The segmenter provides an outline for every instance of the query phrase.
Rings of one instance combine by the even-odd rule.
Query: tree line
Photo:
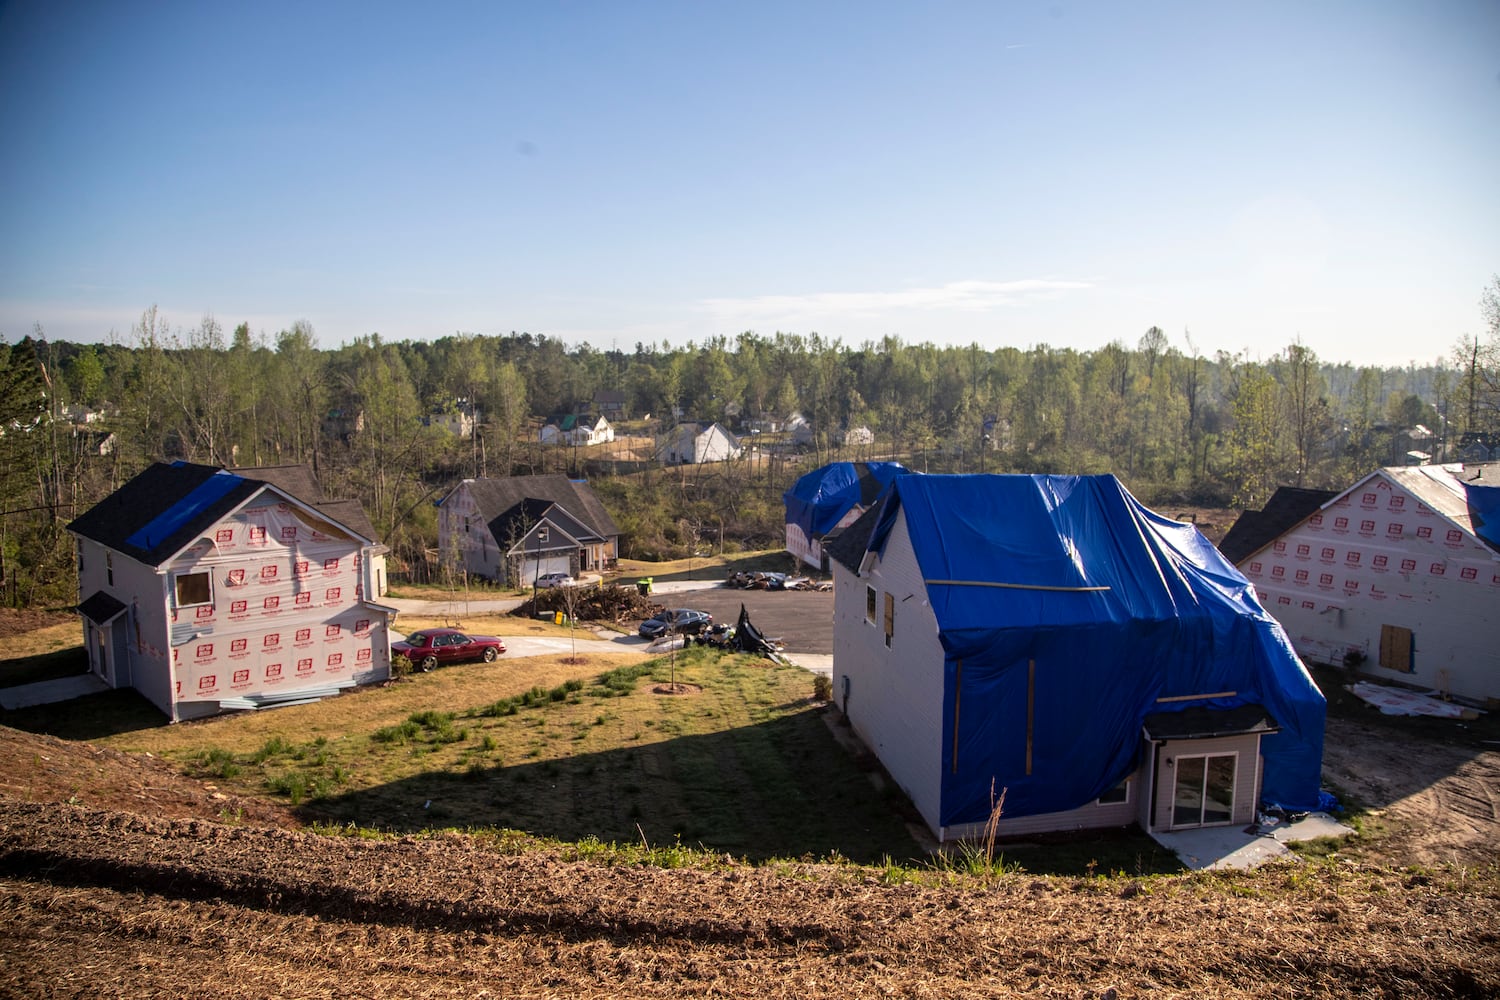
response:
[[[308,462],[330,496],[360,498],[399,563],[417,561],[436,544],[432,503],[460,478],[564,469],[595,481],[641,554],[669,555],[715,533],[773,543],[782,492],[801,473],[834,459],[896,459],[922,472],[1116,473],[1144,502],[1257,507],[1281,484],[1336,488],[1381,465],[1400,464],[1415,442],[1438,460],[1475,441],[1500,445],[1500,276],[1480,299],[1486,335],[1462,339],[1446,361],[1396,368],[1329,362],[1298,341],[1263,352],[1200,352],[1186,333],[1176,339],[1156,327],[1089,352],[1049,346],[939,346],[891,337],[854,346],[817,335],[745,333],[682,345],[637,343],[632,351],[571,347],[547,336],[454,334],[429,341],[386,341],[376,334],[324,349],[307,322],[266,336],[241,325],[229,332],[211,315],[191,329],[170,329],[155,307],[145,310],[129,336],[94,345],[47,341],[42,330],[0,350],[0,600],[11,606],[72,600],[71,549],[63,525],[152,461],[177,458],[229,467]],[[723,469],[667,472],[645,461],[616,462],[595,450],[559,454],[536,443],[542,417],[561,412],[589,412],[600,392],[623,396],[627,431],[662,434],[678,419],[717,420],[738,431],[754,420],[803,414],[812,429],[799,456],[772,436]],[[450,416],[478,413],[478,428],[467,438],[452,433]],[[1429,440],[1408,434],[1418,425],[1432,431]],[[874,440],[846,433],[866,427]],[[84,408],[102,417],[84,424]]]

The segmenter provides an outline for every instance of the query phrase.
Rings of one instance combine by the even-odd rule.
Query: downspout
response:
[[[172,600],[167,596],[168,588],[163,586],[163,600],[164,616],[163,620],[166,624],[166,642],[168,666],[168,691],[171,708],[169,714],[171,723],[181,722],[178,705],[177,648],[172,641]],[[167,571],[157,567],[157,575],[164,583],[167,579]]]
[[[1154,829],[1156,804],[1155,800],[1156,790],[1155,780],[1159,763],[1160,742],[1151,739],[1143,726],[1142,733],[1150,747],[1144,799],[1146,810],[1146,818],[1145,829],[1148,834]]]

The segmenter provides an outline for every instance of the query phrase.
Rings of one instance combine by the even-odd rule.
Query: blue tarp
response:
[[[1469,514],[1474,533],[1493,548],[1500,550],[1500,487],[1488,486],[1478,486],[1468,483],[1464,483]]]
[[[1218,709],[1260,704],[1282,728],[1263,740],[1263,800],[1300,812],[1318,807],[1325,701],[1277,622],[1257,603],[1252,586],[1194,527],[1165,519],[1141,506],[1114,476],[903,476],[892,482],[868,548],[881,551],[898,517],[905,519],[945,650],[943,764],[940,821],[944,826],[983,821],[989,814],[991,786],[1006,790],[1005,816],[1016,817],[1068,810],[1095,799],[1135,770],[1145,715],[1206,705]],[[1030,774],[1026,773],[1028,710],[1033,735]],[[1231,696],[1205,700],[1194,696],[1227,693]]]
[[[910,471],[896,462],[875,462],[865,463],[839,462],[826,465],[804,475],[783,496],[787,511],[786,523],[798,525],[806,538],[821,538],[836,527],[841,519],[855,506],[869,506],[893,479]]]
[[[154,518],[126,539],[127,543],[148,552],[164,541],[198,515],[216,503],[236,487],[245,482],[244,478],[227,472],[222,472],[210,476],[180,500]],[[185,463],[177,462],[174,467],[181,466]]]

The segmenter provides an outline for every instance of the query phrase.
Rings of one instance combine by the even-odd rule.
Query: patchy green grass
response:
[[[920,865],[926,858],[890,802],[831,736],[806,671],[694,646],[669,659],[601,665],[594,674],[528,683],[524,670],[513,673],[514,692],[497,698],[459,684],[432,686],[425,706],[404,697],[405,715],[392,718],[380,697],[344,698],[338,727],[325,716],[316,733],[287,724],[263,731],[276,713],[205,721],[137,735],[152,752],[239,794],[271,796],[298,807],[304,819],[332,827],[405,833],[452,827],[474,830],[512,830],[554,842],[648,845],[659,864],[677,852],[702,851],[752,859],[838,856],[870,863],[886,857]],[[681,693],[660,693],[674,673]]]

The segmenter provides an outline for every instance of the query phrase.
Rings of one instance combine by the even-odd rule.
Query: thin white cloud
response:
[[[980,313],[1022,305],[1028,302],[1059,297],[1066,293],[1090,289],[1093,283],[1079,280],[1022,279],[1003,282],[974,280],[956,281],[933,287],[921,287],[884,291],[814,293],[799,295],[768,295],[738,298],[710,298],[702,301],[702,306],[714,315],[739,321],[758,320],[781,322],[800,319],[875,318],[895,312],[951,312]]]

